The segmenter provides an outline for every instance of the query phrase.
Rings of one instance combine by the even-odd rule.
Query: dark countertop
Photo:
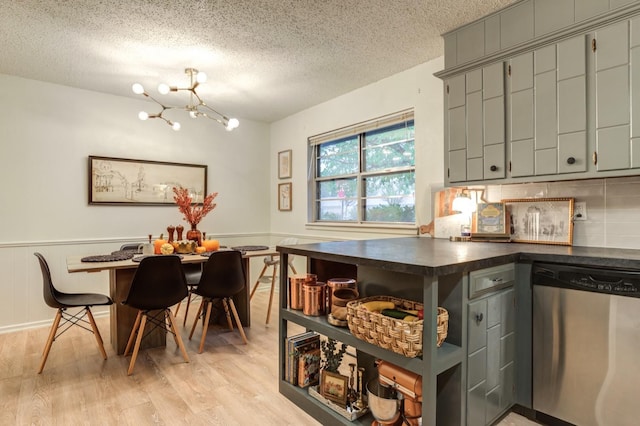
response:
[[[539,261],[576,264],[590,266],[640,270],[640,250],[511,243],[453,242],[443,239],[434,239],[423,237],[405,237],[401,238],[337,241],[275,247],[279,252],[316,258],[331,261],[344,262],[381,268],[387,270],[428,276],[470,271],[517,261]]]

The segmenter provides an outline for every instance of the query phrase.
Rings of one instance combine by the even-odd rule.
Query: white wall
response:
[[[415,109],[416,177],[416,212],[418,225],[428,223],[432,220],[431,185],[441,185],[443,178],[443,100],[442,81],[432,75],[443,68],[443,58],[438,58],[303,111],[271,124],[271,152],[270,156],[272,196],[270,200],[271,233],[292,234],[320,238],[363,238],[384,236],[370,231],[363,232],[351,229],[307,227],[307,179],[308,137],[375,118],[409,108]],[[293,182],[292,211],[279,212],[275,193],[278,183]],[[277,152],[292,149],[292,179],[277,179]]]
[[[141,110],[154,111],[155,105],[143,100],[114,96],[0,74],[0,222],[2,226],[0,232],[0,328],[52,319],[52,313],[42,300],[41,277],[33,251],[40,251],[49,259],[54,279],[64,290],[87,289],[108,292],[106,274],[66,274],[66,255],[104,254],[116,249],[126,240],[142,240],[148,233],[157,236],[171,224],[184,223],[176,206],[147,207],[88,205],[88,155],[201,164],[208,165],[208,192],[218,191],[217,206],[198,226],[209,235],[219,236],[222,243],[237,244],[244,236],[268,238],[271,190],[269,182],[270,165],[265,159],[270,156],[268,124],[241,120],[240,128],[228,133],[219,123],[203,119],[193,120],[181,111],[182,130],[175,132],[161,120],[139,121],[136,114]]]

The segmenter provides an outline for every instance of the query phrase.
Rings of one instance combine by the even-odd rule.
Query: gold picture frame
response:
[[[280,179],[291,178],[292,174],[292,150],[287,150],[278,152],[278,178]]]
[[[334,402],[345,408],[346,404],[348,391],[348,385],[349,377],[345,376],[325,370],[322,370],[321,387],[321,395],[326,399]]]
[[[574,198],[534,198],[532,199],[505,199],[501,201],[507,205],[510,218],[511,240],[515,242],[557,245],[572,245],[573,239],[573,222]]]
[[[278,211],[292,211],[292,182],[287,182],[289,183],[284,183],[278,184]]]

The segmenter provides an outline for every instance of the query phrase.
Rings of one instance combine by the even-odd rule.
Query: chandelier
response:
[[[188,112],[191,118],[205,117],[213,120],[225,126],[226,130],[231,131],[239,126],[239,121],[235,118],[230,118],[212,108],[203,101],[197,93],[196,89],[200,84],[205,82],[207,78],[206,74],[193,68],[185,68],[185,74],[189,75],[190,83],[189,87],[182,87],[170,86],[163,83],[158,86],[158,93],[165,95],[171,92],[186,91],[190,92],[189,104],[183,107],[166,105],[154,98],[146,92],[140,83],[136,83],[132,85],[132,89],[135,94],[143,95],[158,104],[161,108],[161,112],[152,114],[142,111],[138,114],[139,120],[144,120],[158,118],[163,120],[175,130],[180,130],[181,126],[179,122],[171,120],[163,116],[164,112],[171,109],[182,109]]]

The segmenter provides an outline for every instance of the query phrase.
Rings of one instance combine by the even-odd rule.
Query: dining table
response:
[[[110,307],[110,341],[117,354],[123,354],[138,311],[122,303],[127,297],[133,277],[139,264],[135,257],[126,260],[82,261],[92,256],[83,256],[76,255],[67,257],[67,272],[72,273],[93,273],[107,270],[109,274],[109,293],[114,302]],[[250,260],[255,257],[278,256],[279,254],[273,246],[265,249],[247,250],[241,250],[245,272],[245,288],[233,298],[241,323],[247,328],[251,325],[250,306],[250,289],[251,285]],[[166,332],[160,328],[156,328],[143,338],[141,347],[146,348],[164,346],[166,342]],[[205,263],[209,258],[202,254],[180,254],[182,263]]]

